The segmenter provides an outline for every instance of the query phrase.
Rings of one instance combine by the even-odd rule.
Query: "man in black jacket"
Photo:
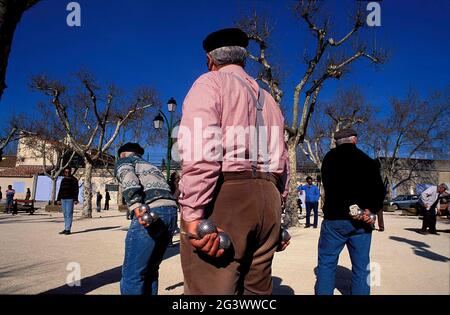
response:
[[[62,205],[62,211],[64,215],[64,219],[65,227],[63,231],[58,234],[70,235],[71,229],[73,218],[73,212],[74,204],[78,204],[78,196],[79,190],[78,181],[75,177],[71,175],[71,168],[65,168],[64,171],[64,177],[61,182],[59,191],[57,199],[58,203]]]
[[[373,219],[370,218],[370,213],[375,214],[382,209],[385,193],[385,189],[376,162],[356,147],[357,135],[353,129],[345,129],[335,133],[336,147],[328,152],[323,160],[321,172],[325,194],[325,199],[323,208],[324,220],[322,224],[319,242],[316,294],[333,294],[335,283],[335,274],[339,256],[344,246],[347,245],[352,263],[352,281],[351,294],[366,295],[370,294],[370,286],[368,282],[370,258],[369,257]],[[364,210],[364,214],[355,219],[350,214],[349,207],[355,205]]]

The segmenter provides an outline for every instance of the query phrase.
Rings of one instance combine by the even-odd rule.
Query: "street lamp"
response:
[[[166,178],[168,183],[170,179],[170,167],[172,158],[171,157],[171,151],[173,143],[172,142],[172,131],[175,126],[179,122],[173,123],[173,112],[175,112],[177,104],[175,99],[172,96],[167,103],[167,107],[170,114],[170,121],[164,113],[160,109],[158,115],[154,118],[153,123],[155,129],[161,130],[165,121],[168,131],[167,157],[166,160]]]
[[[162,114],[158,114],[154,119],[153,122],[154,128],[158,130],[162,129],[163,123],[164,123],[163,116],[160,115]]]
[[[167,103],[169,113],[170,112],[174,112],[176,108],[177,104],[175,99],[172,96]]]

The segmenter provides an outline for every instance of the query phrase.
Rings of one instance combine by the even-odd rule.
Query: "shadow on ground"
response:
[[[107,227],[103,227],[88,229],[81,231],[72,232],[71,234],[73,235],[76,234],[86,233],[90,232],[101,231],[107,230],[116,229],[122,226],[109,226]]]
[[[273,283],[273,295],[295,295],[295,293],[293,289],[289,286],[285,285],[282,284],[283,280],[281,278],[277,277],[272,277]],[[165,288],[166,291],[170,291],[175,289],[184,285],[184,281],[182,281]]]
[[[272,277],[273,285],[273,295],[295,295],[295,293],[293,289],[290,286],[282,284],[283,280],[281,278],[277,277]]]
[[[415,232],[420,234],[421,229],[419,228],[405,228],[404,230]],[[450,233],[450,229],[446,229],[442,230],[437,229],[436,232],[441,233]]]
[[[351,270],[345,267],[338,265],[336,269],[335,282],[335,289],[337,289],[341,294],[342,295],[351,295],[352,272]],[[317,278],[317,267],[314,267],[314,272]]]
[[[42,292],[39,294],[56,294],[79,295],[84,295],[106,285],[119,282],[121,278],[121,270],[122,266],[118,266],[113,268],[85,278],[81,279],[81,286],[72,286],[65,285]],[[179,247],[177,243],[172,247],[168,247],[164,256],[164,259],[167,259],[171,257],[179,254]],[[94,230],[100,230],[98,229],[91,229]],[[86,230],[85,232],[90,230]]]
[[[414,253],[415,255],[435,261],[446,262],[450,261],[450,259],[449,258],[439,254],[433,252],[429,250],[430,246],[427,243],[419,241],[411,240],[401,237],[394,236],[390,236],[390,239],[397,241],[406,243],[411,245]],[[413,230],[415,229],[410,229]]]
[[[91,276],[81,279],[80,286],[75,286],[71,287],[67,285],[65,285],[40,293],[40,295],[53,294],[63,294],[84,295],[101,287],[110,284],[115,283],[120,281],[121,275],[121,266],[119,266],[114,268],[104,271],[95,275]]]

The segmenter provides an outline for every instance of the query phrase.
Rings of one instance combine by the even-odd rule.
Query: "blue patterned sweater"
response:
[[[158,206],[177,206],[171,193],[170,188],[165,179],[162,173],[158,168],[146,161],[141,157],[137,155],[127,157],[119,159],[116,163],[115,170],[115,175],[117,179],[122,186],[123,190],[123,196],[130,210],[133,210],[143,204],[150,204],[158,200]]]

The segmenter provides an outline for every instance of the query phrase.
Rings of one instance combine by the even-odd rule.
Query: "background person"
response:
[[[78,199],[79,189],[78,180],[72,175],[70,166],[64,170],[64,177],[61,181],[57,199],[58,204],[61,204],[64,217],[64,230],[58,233],[64,235],[70,235],[73,219],[73,215],[74,205],[78,203]]]
[[[304,205],[305,207],[305,193],[303,189],[302,188],[302,183],[299,181],[297,181],[297,205],[301,216],[303,208]]]
[[[101,201],[103,197],[100,192],[101,191],[97,191],[96,198],[96,208],[97,212],[101,212]]]
[[[422,227],[419,233],[424,234],[430,233],[431,234],[438,234],[436,230],[436,215],[440,213],[440,200],[442,196],[447,196],[446,192],[448,189],[447,184],[443,183],[438,186],[431,186],[421,193],[421,202],[424,208],[423,212],[423,220]]]
[[[313,210],[314,216],[313,227],[317,229],[318,221],[318,204],[320,197],[320,192],[317,186],[313,184],[312,178],[309,176],[306,178],[307,184],[302,186],[301,189],[305,191],[306,215],[306,221],[305,228],[310,228],[310,220],[311,210]]]
[[[104,210],[109,210],[109,202],[111,199],[110,194],[108,190],[109,189],[105,189],[105,199]]]
[[[8,189],[5,191],[6,199],[6,205],[7,213],[11,213],[14,215],[16,214],[14,210],[14,201],[15,191],[12,187],[12,185],[8,185]]]

